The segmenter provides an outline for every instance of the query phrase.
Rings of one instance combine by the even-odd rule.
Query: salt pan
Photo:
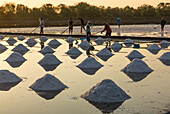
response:
[[[7,41],[7,43],[11,46],[13,46],[17,41],[12,37],[10,37]]]
[[[74,40],[72,37],[69,37],[65,40],[70,44],[72,44]]]
[[[119,52],[122,48],[123,47],[119,42],[115,42],[115,43],[111,45],[111,49],[115,52]]]
[[[19,37],[18,35],[18,40],[22,41],[26,38],[22,35],[20,35]]]
[[[168,41],[164,40],[160,42],[161,49],[162,48],[168,48],[169,46],[169,45]]]
[[[96,39],[95,42],[97,45],[102,45],[104,43],[104,39],[100,37]]]
[[[33,38],[31,38],[29,39],[25,42],[29,47],[35,47],[33,46],[37,43]]]
[[[134,44],[133,40],[132,40],[128,38],[129,39],[126,39],[124,43],[126,47],[130,47]]]
[[[30,50],[27,48],[22,44],[18,44],[15,48],[12,49],[12,51],[21,53],[23,55]]]
[[[71,55],[79,55],[83,53],[76,48],[77,47],[73,47],[68,51],[67,50],[66,54]]]
[[[45,42],[49,39],[47,37],[43,36],[40,38],[41,43],[42,42]]]
[[[103,60],[103,61],[107,61],[108,59],[114,55],[115,54],[113,54],[106,48],[103,49],[95,55],[97,56]]]
[[[51,40],[48,44],[49,46],[55,49],[59,47],[61,45],[60,41],[59,43],[56,39]]]
[[[6,37],[4,35],[0,35],[0,40],[2,40]]]
[[[83,41],[83,42],[79,44],[79,48],[80,47],[84,50],[88,50],[90,46],[90,45],[88,41]]]
[[[131,61],[135,58],[141,59],[145,57],[146,56],[144,56],[139,52],[137,50],[133,50],[128,56],[125,56]]]
[[[48,46],[44,47],[41,51],[38,51],[44,55],[47,54],[51,54],[55,52],[50,46]]]
[[[1,44],[0,45],[0,53],[2,53],[8,49],[7,47]]]
[[[157,54],[161,49],[157,44],[153,44],[151,45],[146,49],[149,51],[153,54]]]
[[[159,59],[162,63],[168,66],[170,66],[170,52],[167,52],[163,54]]]

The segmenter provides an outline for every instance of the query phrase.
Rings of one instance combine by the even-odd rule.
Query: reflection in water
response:
[[[7,61],[7,62],[11,67],[16,68],[21,66],[25,61],[15,62],[11,62]]]
[[[83,72],[89,75],[93,75],[101,68],[80,68]]]
[[[46,71],[52,71],[56,69],[58,65],[59,67],[59,64],[58,64],[54,64],[56,65],[41,65],[44,69]]]
[[[0,90],[3,91],[8,91],[13,87],[20,83],[21,81],[21,80],[18,82],[13,83],[15,82],[12,83],[1,83],[0,86]]]

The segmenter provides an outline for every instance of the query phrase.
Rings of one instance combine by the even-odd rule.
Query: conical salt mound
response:
[[[48,46],[44,47],[41,51],[38,51],[44,55],[47,54],[51,54],[55,52],[50,46]]]
[[[111,49],[115,52],[119,52],[122,48],[123,47],[119,42],[115,42],[115,43],[111,45]]]
[[[165,53],[159,58],[162,63],[168,66],[170,66],[170,52],[167,52]]]
[[[157,54],[161,49],[157,44],[153,44],[151,45],[146,49],[149,51],[153,54]]]
[[[21,53],[23,55],[30,50],[23,45],[24,44],[21,44],[17,45],[14,49],[13,47],[12,51]]]
[[[88,41],[83,41],[83,42],[79,44],[79,48],[80,47],[84,50],[88,50],[90,46],[90,45]]]
[[[145,57],[146,56],[144,56],[139,52],[137,50],[133,50],[128,56],[125,56],[131,61],[135,58],[141,59]]]
[[[95,42],[97,45],[102,45],[104,43],[104,39],[100,37],[96,39]]]
[[[103,49],[95,55],[97,56],[103,60],[103,61],[107,61],[108,59],[114,55],[115,54],[113,54],[106,48]]]
[[[77,47],[73,47],[68,51],[67,50],[66,54],[71,55],[79,55],[83,53],[76,48]]]
[[[7,43],[11,46],[13,46],[17,41],[12,37],[10,37],[7,41]]]
[[[20,35],[19,37],[18,35],[18,40],[22,41],[26,38],[22,35]]]
[[[22,62],[26,61],[26,60],[20,53],[16,52],[12,53],[6,60],[8,62]]]
[[[125,40],[124,43],[126,47],[130,47],[134,44],[133,40],[132,40],[128,38],[128,39]]]
[[[0,35],[0,40],[3,40],[5,37],[6,36]]]
[[[60,41],[59,43],[56,39],[51,40],[48,44],[49,46],[55,49],[59,47],[61,45]]]
[[[162,48],[168,48],[169,46],[169,45],[168,41],[164,40],[160,42],[161,49]]]
[[[0,54],[7,50],[8,48],[5,46],[1,44],[0,45]]]
[[[69,37],[65,40],[70,44],[72,44],[74,40],[72,37]]]
[[[41,78],[38,79],[38,81],[37,79],[35,83],[30,86],[30,88],[34,90],[35,91],[56,91],[65,90],[63,89],[67,88],[67,86],[63,84],[60,80],[53,76],[49,74],[46,74],[46,75]]]
[[[41,43],[42,42],[45,42],[49,39],[47,37],[43,36],[40,38]]]
[[[124,91],[111,80],[110,79],[106,79],[98,83],[94,86],[88,91],[85,94],[81,95],[81,97],[90,102],[103,103],[113,103],[124,102],[126,100],[130,99],[130,96],[125,93],[125,91]]]
[[[35,47],[33,46],[37,43],[33,38],[31,38],[29,39],[25,42],[29,47]]]

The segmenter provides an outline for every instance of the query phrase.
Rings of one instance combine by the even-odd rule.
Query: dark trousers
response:
[[[40,34],[43,34],[43,28],[45,27],[41,27],[40,30]]]

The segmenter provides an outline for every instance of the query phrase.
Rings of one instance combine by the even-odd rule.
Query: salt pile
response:
[[[83,41],[83,42],[79,44],[79,48],[80,47],[84,50],[88,50],[90,46],[90,45],[88,41]]]
[[[79,68],[84,72],[87,74],[92,75],[96,73],[102,66],[103,68],[103,65],[99,63],[99,62],[94,59],[96,58],[90,57],[89,57],[85,59],[82,63],[77,66]]]
[[[56,39],[51,40],[48,44],[49,46],[55,49],[59,47],[61,45],[60,41],[59,43]]]
[[[14,68],[17,67],[21,66],[26,60],[20,53],[16,52],[12,53],[5,61],[7,61],[10,65],[11,66]]]
[[[124,68],[120,71],[122,71],[127,75],[134,81],[139,81],[143,79],[150,73],[153,71],[145,62],[140,59],[134,59],[133,61]]]
[[[40,38],[41,43],[42,42],[45,42],[49,39],[47,37],[43,36]]]
[[[73,59],[75,59],[79,57],[79,56],[83,53],[76,48],[77,47],[72,47],[71,49],[66,52],[66,54],[67,54]]]
[[[168,41],[164,40],[160,42],[161,49],[162,48],[168,48],[169,46],[169,45]]]
[[[106,48],[103,49],[95,55],[97,56],[103,60],[103,61],[107,61],[108,59],[114,55],[115,54],[113,54]]]
[[[1,44],[0,45],[0,54],[7,50],[8,48],[5,46]]]
[[[153,54],[157,54],[161,49],[157,44],[153,44],[151,45],[146,49],[149,51]]]
[[[0,35],[0,40],[3,40],[5,37],[6,36]]]
[[[47,71],[54,71],[52,70],[56,69],[57,66],[62,63],[58,58],[55,58],[57,57],[51,54],[46,54],[44,58],[37,63],[39,64]]]
[[[50,46],[48,46],[44,47],[41,51],[38,51],[44,55],[47,54],[51,54],[55,52]]]
[[[68,87],[65,85],[58,79],[56,77],[49,74],[44,75],[41,79],[40,77],[37,81],[36,79],[36,82],[31,85],[30,88],[34,90],[35,91],[60,91],[65,89],[66,88]]]
[[[119,42],[115,42],[115,43],[111,45],[111,49],[115,52],[119,52],[122,48],[123,47]]]
[[[13,47],[12,51],[21,53],[23,55],[29,51],[30,50],[23,45],[24,44],[21,44],[17,45],[14,49]]]
[[[12,37],[10,37],[7,41],[7,43],[11,46],[13,46],[17,41]]]
[[[74,40],[72,37],[69,37],[65,40],[70,44],[72,44]]]
[[[19,37],[18,35],[18,40],[22,41],[26,38],[22,35],[20,35]]]
[[[22,79],[18,77],[18,76],[13,73],[12,73],[7,70],[0,70],[0,90],[5,90],[5,91],[9,90],[20,82],[22,81]]]
[[[126,47],[130,47],[134,44],[133,40],[132,40],[128,38],[128,39],[125,40],[124,43]]]
[[[29,39],[25,42],[29,47],[35,47],[33,46],[37,43],[33,38],[31,38]]]
[[[159,59],[162,63],[168,66],[170,66],[170,52],[167,52],[163,54]]]
[[[128,56],[125,56],[131,61],[135,58],[141,59],[145,57],[146,56],[144,56],[139,52],[137,50],[133,50]]]
[[[95,42],[97,45],[102,45],[104,43],[104,39],[100,37],[96,39]]]

